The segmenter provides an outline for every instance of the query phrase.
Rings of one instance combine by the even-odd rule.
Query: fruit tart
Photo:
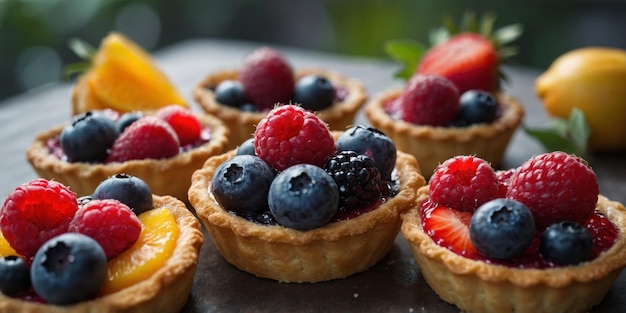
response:
[[[417,205],[402,215],[402,233],[409,243],[424,279],[443,300],[455,305],[464,312],[586,312],[601,301],[626,264],[626,210],[623,205],[600,195],[595,174],[585,161],[576,156],[561,152],[550,152],[533,157],[517,168],[505,171],[495,171],[485,160],[472,156],[456,156],[442,163],[437,169],[427,185],[418,190]]]
[[[191,174],[203,164],[208,157],[222,153],[228,143],[228,130],[218,118],[205,114],[197,114],[177,105],[170,105],[162,108],[150,115],[139,112],[120,113],[109,109],[98,111],[90,111],[73,117],[71,123],[54,127],[38,134],[26,153],[27,159],[40,177],[56,180],[72,188],[72,191],[81,196],[90,194],[99,183],[108,177],[117,173],[126,173],[139,177],[148,183],[155,194],[162,195],[171,195],[187,203],[187,191],[189,187]]]
[[[399,149],[416,156],[424,174],[429,177],[438,164],[453,156],[474,154],[498,166],[512,136],[521,123],[525,112],[518,100],[500,89],[500,75],[499,61],[504,59],[502,53],[504,38],[498,38],[497,34],[517,34],[512,27],[507,31],[481,34],[461,28],[463,32],[457,33],[446,32],[439,28],[436,38],[444,38],[445,40],[433,43],[433,47],[416,56],[392,52],[420,50],[422,46],[408,46],[406,41],[389,42],[387,49],[392,56],[408,66],[396,75],[406,80],[404,87],[394,87],[379,94],[365,106],[365,116],[372,125],[386,133],[396,144]],[[493,20],[488,17],[482,24],[489,25],[484,29],[493,29]],[[475,21],[465,25],[478,25]],[[497,38],[493,42],[489,38]]]
[[[222,119],[230,128],[232,135],[231,148],[235,148],[254,133],[256,124],[278,103],[292,103],[301,105],[305,109],[316,112],[322,120],[328,124],[331,130],[344,130],[353,123],[356,113],[366,101],[367,95],[364,87],[359,81],[332,70],[316,68],[294,70],[284,55],[271,47],[261,47],[249,54],[239,69],[223,70],[210,74],[199,83],[194,90],[193,97],[205,111]]]
[[[155,196],[141,179],[123,174],[119,174],[106,179],[90,196],[78,198],[65,186],[53,180],[36,179],[16,188],[6,199],[0,213],[0,227],[3,233],[0,242],[0,312],[171,312],[179,312],[186,302],[193,283],[200,249],[204,239],[199,222],[180,200],[169,196]]]
[[[314,114],[294,105],[284,105],[273,109],[257,126],[253,141],[254,149],[240,148],[208,159],[204,166],[193,174],[188,198],[211,235],[218,250],[226,260],[240,269],[257,276],[284,282],[318,282],[341,278],[363,271],[376,264],[389,252],[399,231],[400,221],[399,214],[409,208],[414,201],[414,191],[425,183],[414,157],[396,150],[392,141],[379,131],[366,126],[354,126],[344,132],[330,132],[326,125]]]

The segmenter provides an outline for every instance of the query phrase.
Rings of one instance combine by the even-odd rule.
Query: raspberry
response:
[[[169,105],[158,110],[155,116],[164,120],[173,128],[177,135],[181,146],[192,145],[199,141],[202,128],[201,124],[194,114],[189,110],[184,108],[179,105]]]
[[[176,133],[168,123],[154,116],[147,116],[138,120],[126,128],[114,142],[106,162],[121,162],[138,159],[158,159],[171,157],[179,154],[179,141]]]
[[[255,105],[259,111],[270,110],[274,107],[276,103],[287,103],[290,101],[294,91],[295,85],[293,70],[281,53],[269,47],[263,47],[254,51],[245,59],[239,74],[239,79],[249,100]]]
[[[407,122],[419,125],[444,126],[448,125],[455,119],[460,107],[459,102],[460,95],[457,87],[449,80],[440,76],[433,75],[415,74],[407,83],[400,99],[401,119]]]
[[[456,156],[439,165],[430,179],[429,195],[434,202],[451,208],[463,211],[472,212],[481,205],[498,197],[498,181],[494,169],[483,159],[473,156]]]
[[[91,200],[79,209],[69,225],[68,231],[80,233],[88,236],[97,241],[102,247],[106,255],[109,260],[118,255],[132,246],[139,236],[142,227],[138,218],[128,206],[116,200],[111,199]]]
[[[78,204],[75,194],[66,187],[58,182],[41,179],[35,179],[15,189],[6,199],[0,213],[0,228],[4,236],[16,252],[28,258],[34,256],[41,245],[51,238],[66,232],[71,221],[78,208]]]
[[[256,154],[273,168],[280,171],[296,164],[306,163],[322,167],[335,153],[335,145],[334,140],[326,124],[314,114],[294,105],[285,105],[273,109],[258,125],[255,132],[254,142]]]
[[[599,193],[599,189],[596,177],[592,170],[586,163],[576,156],[557,151],[538,155],[528,160],[518,168],[511,178],[507,197],[523,202],[532,211],[537,224],[546,226],[559,221],[568,220],[579,222],[583,221],[594,211]]]
[[[352,151],[343,151],[332,157],[325,167],[326,170],[335,181],[339,189],[340,201],[340,210],[348,210],[361,208],[380,199],[381,195],[380,185],[381,181],[380,173],[370,158],[364,155],[360,155]]]
[[[496,171],[496,177],[498,178],[499,188],[498,197],[501,198],[505,198],[510,184],[510,179],[515,171],[514,167],[513,169],[504,170],[500,170]]]

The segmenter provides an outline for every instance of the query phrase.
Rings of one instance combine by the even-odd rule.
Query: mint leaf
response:
[[[93,58],[97,50],[85,41],[75,38],[71,38],[68,43],[69,48],[79,57],[84,60],[89,61]]]
[[[547,122],[544,126],[537,128],[531,128],[524,126],[526,133],[537,140],[549,151],[563,151],[570,154],[583,155],[587,149],[587,141],[591,133],[583,112],[578,109],[574,108],[570,114],[568,120],[558,118],[554,118]]]
[[[394,60],[402,64],[403,66],[400,70],[395,73],[395,77],[407,80],[412,76],[422,55],[426,52],[427,48],[415,41],[407,39],[401,39],[385,42],[385,52]]]
[[[64,75],[64,80],[69,81],[73,75],[82,73],[86,71],[91,65],[91,63],[89,62],[79,62],[81,63],[76,63],[70,64],[65,66],[63,73]]]

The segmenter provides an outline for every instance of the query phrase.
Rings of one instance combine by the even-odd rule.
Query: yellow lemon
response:
[[[590,149],[598,151],[605,151],[626,149],[626,51],[614,48],[598,47],[587,47],[570,51],[557,58],[546,71],[535,80],[535,90],[548,114],[552,116],[567,119],[572,109],[577,107],[584,113],[591,130],[591,134],[588,142]]]

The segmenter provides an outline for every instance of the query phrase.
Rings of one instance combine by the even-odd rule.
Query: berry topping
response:
[[[326,170],[334,180],[339,189],[340,200],[339,204],[341,209],[348,211],[348,210],[360,208],[379,200],[381,196],[380,183],[380,174],[378,170],[371,159],[367,156],[358,154],[352,151],[343,151],[332,157],[326,166]]]
[[[576,156],[557,151],[538,155],[528,160],[517,169],[511,178],[509,189],[507,193],[507,197],[517,200],[528,206],[535,218],[535,222],[539,225],[546,226],[559,221],[568,220],[582,222],[595,210],[595,206],[598,199],[599,189],[595,174],[585,162]]]
[[[71,221],[78,208],[78,204],[74,193],[60,183],[43,179],[35,179],[24,185],[17,187],[6,199],[0,213],[0,228],[4,236],[16,252],[26,257],[32,257],[43,243],[55,236],[66,232]]]
[[[69,160],[76,162],[98,162],[107,158],[107,150],[112,146],[118,135],[118,130],[114,121],[104,114],[97,112],[87,112],[74,117],[71,123],[66,126],[62,131],[60,137],[60,143],[64,152]]]
[[[483,123],[492,123],[495,119],[497,114],[498,104],[495,97],[490,92],[478,90],[469,90],[461,95],[459,112],[455,124],[458,125],[467,125]]]
[[[497,198],[499,187],[498,180],[492,167],[483,159],[473,156],[456,156],[439,165],[433,174],[430,179],[430,185],[429,194],[432,201],[451,208],[463,211],[472,212],[481,205],[493,199]]]
[[[392,140],[381,131],[375,128],[358,125],[348,129],[337,139],[336,146],[337,151],[351,151],[368,156],[379,170],[382,180],[390,181],[392,172],[395,166],[397,153],[395,145]]]
[[[146,116],[127,127],[124,132],[119,135],[113,144],[106,162],[124,162],[129,160],[142,159],[158,159],[171,157],[179,154],[179,141],[176,133],[172,127],[166,122],[154,116]]]
[[[242,84],[249,100],[257,107],[259,111],[270,110],[274,107],[276,103],[287,103],[290,101],[294,91],[295,82],[293,70],[285,58],[280,52],[268,47],[263,47],[254,51],[246,57],[239,73],[239,80]]]
[[[470,222],[470,237],[477,250],[486,257],[498,259],[508,259],[522,254],[530,245],[535,235],[535,224],[532,214],[528,208],[521,203],[514,200],[498,198],[487,202],[479,207],[474,213]]]
[[[308,75],[299,79],[296,83],[293,98],[294,102],[302,105],[302,107],[308,110],[317,111],[330,107],[332,105],[335,98],[335,89],[331,82],[325,77],[317,75]]]
[[[132,112],[125,113],[119,117],[120,118],[116,120],[117,130],[118,128],[118,133],[122,133],[127,127],[144,116],[143,112],[138,111],[134,111]]]
[[[251,155],[256,156],[255,148],[254,143],[254,138],[250,138],[246,140],[237,148],[236,155]]]
[[[220,205],[227,210],[240,214],[265,211],[268,207],[268,192],[275,175],[273,170],[262,160],[258,157],[249,155],[240,155],[232,158],[221,164],[214,173],[210,187],[210,190]]]
[[[326,124],[314,114],[294,105],[285,105],[277,107],[268,113],[266,117],[260,121],[256,129],[254,139],[256,154],[273,168],[277,170],[283,170],[293,165],[304,163],[322,167],[335,153],[335,145],[334,140]]]
[[[116,200],[110,199],[105,200],[92,200],[80,208],[77,212],[69,226],[68,232],[74,232],[86,235],[97,241],[105,252],[106,257],[110,260],[126,250],[137,240],[141,231],[141,224],[137,217],[128,206]]]
[[[20,293],[27,291],[31,285],[30,278],[30,270],[26,260],[20,257],[12,255],[13,256],[8,256],[0,257],[0,292],[8,296],[14,296]]]
[[[173,128],[177,135],[181,146],[192,145],[200,140],[200,134],[203,128],[200,122],[191,111],[179,105],[169,105],[158,110],[155,115],[156,117],[160,118],[166,122]]]
[[[125,204],[137,215],[153,208],[153,201],[151,189],[143,180],[137,177],[126,174],[116,174],[99,183],[91,197],[94,199],[115,199]]]
[[[337,211],[339,203],[339,193],[338,188],[332,177],[321,168],[308,164],[297,164],[279,173],[270,186],[268,201],[271,213],[279,223],[287,227],[302,230],[307,230],[319,227],[328,223]]]
[[[422,224],[424,232],[428,235],[439,245],[450,250],[459,255],[470,258],[475,257],[478,253],[471,240],[469,227],[472,213],[457,210],[441,205],[427,201],[422,204],[421,210]]]
[[[560,265],[574,265],[588,260],[592,257],[593,239],[589,231],[581,225],[575,222],[563,221],[551,225],[542,233],[541,238],[540,246],[539,250],[542,256]]]
[[[496,176],[498,180],[499,188],[498,194],[498,198],[505,198],[508,191],[508,188],[510,184],[510,179],[515,171],[514,167],[513,169],[504,170],[500,170],[496,171]]]
[[[35,256],[31,268],[31,276],[33,288],[47,303],[62,305],[70,304],[94,298],[98,293],[105,280],[107,271],[107,261],[104,251],[96,241],[87,236],[76,233],[66,233],[53,238],[43,244]]]
[[[215,97],[218,102],[227,106],[238,108],[247,102],[247,97],[245,93],[243,85],[239,81],[233,80],[224,80],[218,84],[215,90]]]
[[[592,234],[593,242],[593,256],[595,257],[603,251],[607,250],[613,245],[619,234],[618,230],[612,222],[608,219],[606,215],[596,210],[583,225]]]
[[[430,75],[416,74],[408,81],[400,98],[401,120],[418,125],[447,126],[454,120],[459,110],[459,92],[456,86],[450,81],[440,76]]]

